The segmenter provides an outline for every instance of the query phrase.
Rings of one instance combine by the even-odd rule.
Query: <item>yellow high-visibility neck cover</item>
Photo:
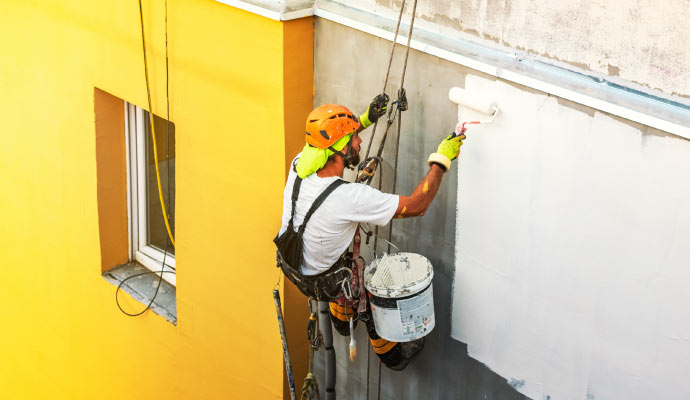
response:
[[[306,143],[296,165],[296,170],[299,177],[303,179],[322,168],[327,162],[329,157],[335,153],[329,149],[319,149]],[[345,147],[350,140],[354,132],[345,136],[332,145],[335,150],[340,151]]]

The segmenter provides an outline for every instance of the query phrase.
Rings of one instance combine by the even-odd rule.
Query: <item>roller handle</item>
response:
[[[494,121],[499,111],[499,109],[496,103],[492,101],[488,102],[479,100],[476,96],[472,95],[465,90],[457,87],[452,87],[449,92],[449,99],[458,105],[458,122],[453,137],[460,135],[466,129],[466,125],[476,124],[491,123]],[[461,123],[461,110],[464,108],[468,108],[490,116],[490,118],[485,120],[467,121]]]
[[[493,123],[499,111],[498,107],[494,106],[492,107],[493,112],[490,119],[460,122],[456,126],[454,134],[456,136],[463,132],[467,129],[465,125],[480,124],[488,124]]]
[[[455,129],[452,134],[451,137],[452,138],[462,135],[464,136],[464,132],[465,132],[467,128],[466,129],[465,124],[468,122],[458,122]],[[464,140],[464,138],[461,139]]]

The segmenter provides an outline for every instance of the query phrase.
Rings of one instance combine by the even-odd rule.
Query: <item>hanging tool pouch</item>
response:
[[[307,213],[301,226],[295,231],[293,222],[295,213],[296,204],[302,180],[298,175],[293,186],[291,216],[286,231],[281,235],[276,236],[274,242],[277,247],[277,263],[287,278],[304,294],[310,298],[322,301],[332,301],[342,296],[342,285],[345,281],[349,282],[352,277],[350,258],[345,255],[341,256],[335,264],[328,271],[315,275],[306,276],[301,273],[301,267],[303,256],[303,235],[308,222],[313,214],[336,188],[349,182],[339,179],[330,184],[316,199]]]

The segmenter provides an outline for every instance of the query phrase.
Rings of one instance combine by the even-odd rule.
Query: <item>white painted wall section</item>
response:
[[[505,83],[468,76],[464,86],[469,92],[488,94],[496,99],[502,111],[495,124],[470,128],[460,157],[456,252],[456,274],[454,283],[452,337],[468,344],[468,353],[510,381],[517,390],[535,399],[690,399],[690,382],[686,375],[690,368],[690,238],[690,141],[671,136],[646,133],[608,115],[561,105],[555,97],[524,91]],[[477,117],[467,110],[465,118]]]

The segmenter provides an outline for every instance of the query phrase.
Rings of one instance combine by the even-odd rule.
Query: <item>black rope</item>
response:
[[[397,42],[397,38],[398,36],[406,0],[403,0],[401,6],[399,16],[397,22],[396,28],[390,53],[388,65],[383,87],[382,93],[384,96],[389,78],[392,65],[394,53]],[[371,139],[368,144],[365,158],[366,160],[369,156],[371,148],[378,124],[378,119],[373,126],[372,132]]]
[[[372,349],[371,342],[370,340],[367,340],[368,345],[367,358],[367,370],[366,374],[367,378],[366,391],[366,399],[369,400],[369,384],[370,378],[369,380],[370,374],[369,372],[370,368],[370,357]]]
[[[382,363],[379,363],[378,368],[378,376],[377,395],[377,400],[380,400],[381,386],[381,377]]]
[[[380,142],[376,156],[372,161],[372,174],[378,169],[385,144],[390,130],[395,120],[401,112],[407,110],[407,101],[404,86],[403,87],[408,63],[411,44],[411,39],[414,27],[414,23],[416,15],[417,4],[417,0],[414,0],[412,14],[405,58],[402,71],[400,88],[398,92],[398,99],[392,103],[386,123],[386,128]],[[384,95],[392,66],[393,56],[396,44],[403,12],[405,1],[403,2],[396,28],[396,32],[393,39],[393,43],[384,85]],[[365,163],[368,162],[372,144],[373,142],[378,124],[378,120],[374,125],[370,141],[369,141],[365,158]],[[366,183],[370,185],[373,179],[369,178]]]
[[[148,271],[141,273],[135,274],[126,278],[120,282],[116,290],[115,297],[116,303],[121,312],[126,315],[133,317],[141,315],[151,308],[159,292],[160,287],[162,283],[162,279],[163,273],[171,273],[175,274],[175,271],[164,271],[165,263],[163,262],[161,271]],[[158,283],[154,294],[145,309],[137,313],[130,313],[124,310],[120,304],[118,298],[118,294],[124,284],[129,280],[139,276],[147,275],[150,274],[160,274]],[[165,260],[165,256],[167,253],[168,243],[169,239],[166,239],[166,253],[164,253],[164,262]]]
[[[402,124],[401,120],[402,114],[398,119],[398,128],[396,138],[395,147],[394,145],[395,151],[394,164],[393,183],[391,192],[395,194],[397,183],[397,175],[399,155],[399,148],[401,128]],[[390,254],[391,250],[391,246],[393,231],[393,220],[391,220],[390,225],[388,239],[389,244],[388,245],[388,253]]]
[[[402,127],[401,116],[401,112],[407,110],[407,101],[404,86],[405,77],[408,63],[417,6],[417,0],[414,0],[409,32],[407,42],[405,58],[402,71],[398,98],[391,106],[386,123],[386,128],[380,143],[374,163],[374,173],[376,170],[380,161],[389,131],[397,117],[397,132],[395,146],[395,157],[393,169],[393,184],[392,191],[394,194],[397,184],[397,173],[399,157],[399,150],[400,136]],[[385,94],[391,70],[397,39],[406,1],[403,0],[401,6],[392,45],[382,93]],[[368,144],[365,159],[368,160],[378,124],[378,120],[374,125],[372,132],[371,139]],[[381,365],[379,362],[378,372],[377,399],[380,399],[381,387]],[[391,220],[388,235],[388,251],[390,254],[393,231],[393,224]],[[378,251],[378,226],[376,226],[373,246],[375,255]],[[379,172],[378,189],[381,190],[383,183],[383,168]],[[367,364],[367,399],[369,399],[369,361]],[[374,179],[370,177],[366,183],[370,185]]]
[[[389,77],[395,49],[397,43],[397,39],[400,27],[405,5],[406,0],[403,0],[401,6],[399,16],[397,22],[396,28],[390,53],[388,67],[383,87],[382,94],[385,94]]]
[[[381,374],[381,363],[379,363],[377,383],[377,400],[380,400]],[[378,254],[378,235],[379,227],[378,224],[375,228],[374,245],[374,255]],[[383,185],[383,168],[379,171],[378,189],[381,190]],[[382,147],[385,142],[386,136],[390,125],[389,123],[384,135],[381,146]],[[372,179],[368,182],[370,182],[374,179]],[[394,173],[395,176],[395,170]]]
[[[414,0],[412,13],[410,25],[410,30],[408,35],[407,48],[405,60],[403,66],[403,70],[401,79],[400,88],[404,88],[404,82],[408,61],[410,49],[411,40],[413,32],[416,13],[417,4],[417,0]]]
[[[160,271],[149,271],[133,275],[126,278],[120,282],[116,290],[115,297],[116,303],[121,312],[126,315],[132,317],[141,315],[151,308],[159,292],[162,282],[164,273],[169,273],[176,274],[175,268],[168,266],[174,271],[165,271],[165,262],[168,254],[169,246],[169,237],[166,230],[166,238],[162,263]],[[119,302],[118,294],[125,282],[136,277],[149,274],[159,274],[158,284],[154,293],[145,309],[137,313],[129,313],[123,309]],[[165,0],[165,55],[166,77],[166,168],[168,191],[168,207],[166,208],[168,221],[171,213],[171,202],[170,155],[170,120],[169,87],[169,67],[168,44],[168,32],[167,21],[168,13],[167,0]],[[143,50],[145,69],[145,74],[148,75],[144,29],[142,2],[139,0],[139,8]],[[150,100],[150,90],[147,84],[147,95]],[[149,104],[149,113],[154,112]],[[146,120],[151,121],[151,117]]]

